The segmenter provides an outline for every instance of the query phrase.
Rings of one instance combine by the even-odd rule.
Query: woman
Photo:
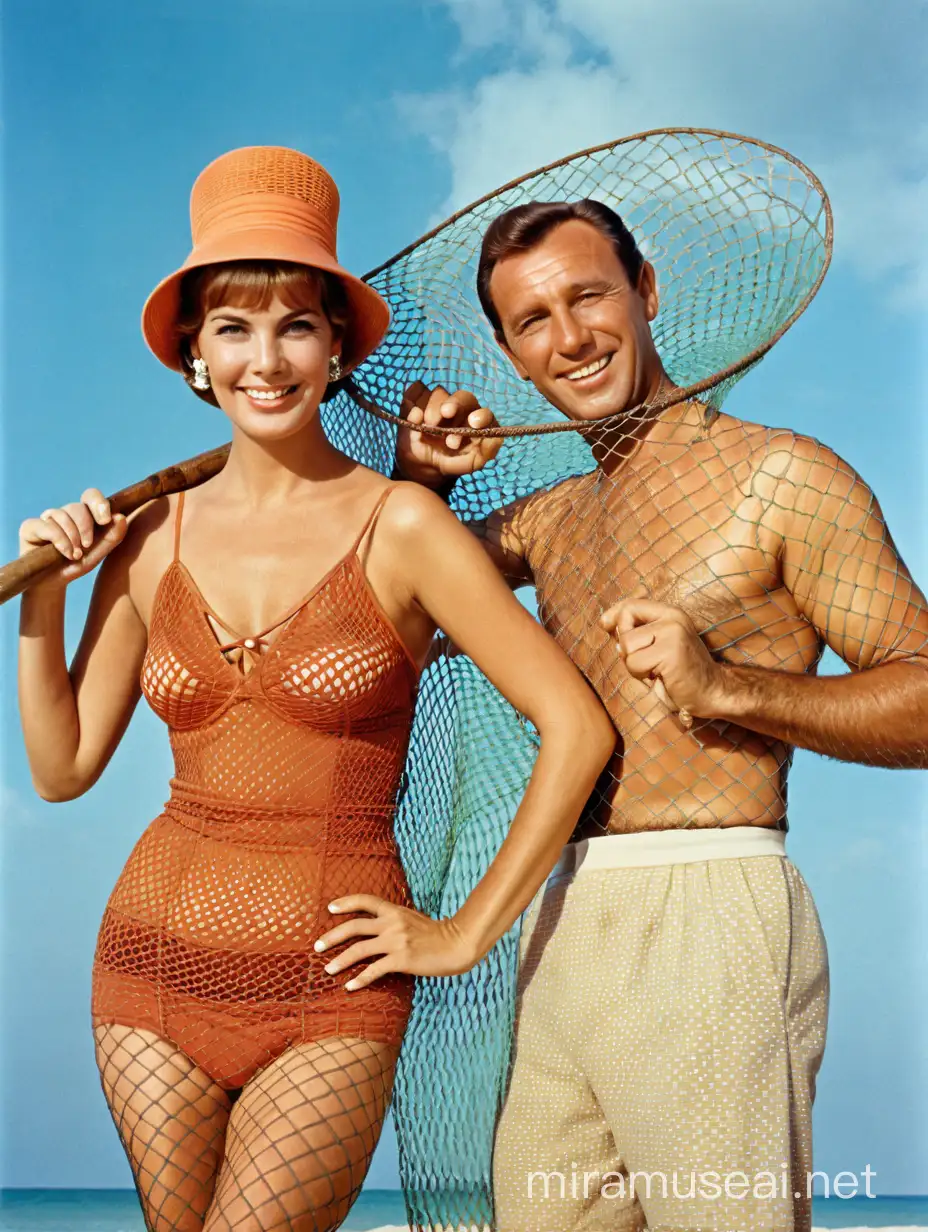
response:
[[[23,599],[20,667],[22,723],[35,787],[48,800],[71,800],[93,785],[116,748],[141,692],[169,727],[176,764],[170,799],[131,854],[106,909],[93,966],[93,1023],[104,1091],[129,1158],[149,1230],[336,1229],[360,1187],[383,1123],[414,977],[456,974],[471,968],[515,921],[553,865],[613,747],[612,726],[576,670],[513,598],[477,544],[436,497],[414,485],[394,484],[336,451],[322,431],[318,411],[328,385],[371,353],[386,332],[389,310],[373,290],[341,269],[334,252],[338,192],[324,169],[296,151],[260,147],[228,153],[201,173],[192,195],[194,249],[184,266],[159,285],[146,305],[142,327],[152,351],[230,419],[233,448],[221,474],[189,493],[152,502],[127,524],[94,488],[79,501],[22,523],[21,549],[52,541],[67,561]],[[433,920],[412,910],[391,831],[410,730],[418,677],[437,626],[447,632],[541,733],[541,749],[529,788],[496,860],[461,909],[451,919]],[[65,585],[101,563],[84,633],[69,674],[63,653]]]

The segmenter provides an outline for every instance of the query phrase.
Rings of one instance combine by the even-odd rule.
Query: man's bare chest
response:
[[[736,475],[693,476],[683,484],[668,470],[651,472],[622,485],[588,482],[585,489],[551,493],[552,500],[534,521],[528,553],[543,623],[577,657],[583,644],[598,655],[606,638],[598,632],[598,616],[625,598],[641,595],[685,610],[712,648],[737,661],[766,660],[772,647],[766,630],[777,623],[779,638],[785,621],[795,636],[806,625],[781,580],[777,542],[764,526],[760,502]]]

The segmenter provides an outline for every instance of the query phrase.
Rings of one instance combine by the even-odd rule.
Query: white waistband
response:
[[[730,858],[752,858],[758,856],[785,856],[785,832],[757,826],[734,826],[676,830],[669,830],[601,836],[566,845],[551,876],[615,868],[698,862]]]

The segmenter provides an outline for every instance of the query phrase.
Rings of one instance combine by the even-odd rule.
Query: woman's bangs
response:
[[[296,265],[266,265],[258,263],[240,263],[226,265],[210,270],[202,283],[200,304],[203,316],[224,305],[258,311],[266,310],[276,294],[288,308],[295,310],[319,306],[322,293],[322,279],[318,272],[307,267]]]

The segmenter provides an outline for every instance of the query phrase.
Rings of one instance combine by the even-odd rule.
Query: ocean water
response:
[[[130,1190],[2,1190],[0,1194],[0,1232],[146,1232],[135,1192]],[[342,1227],[343,1232],[366,1232],[385,1227],[406,1227],[405,1207],[400,1192],[392,1190],[368,1190],[362,1193]]]
[[[145,1232],[134,1191],[68,1190],[0,1190],[0,1232]],[[918,1229],[928,1232],[928,1196],[916,1197],[889,1197],[815,1200],[814,1225],[824,1229]],[[402,1196],[395,1190],[365,1190],[342,1226],[344,1232],[399,1232],[407,1227]]]

